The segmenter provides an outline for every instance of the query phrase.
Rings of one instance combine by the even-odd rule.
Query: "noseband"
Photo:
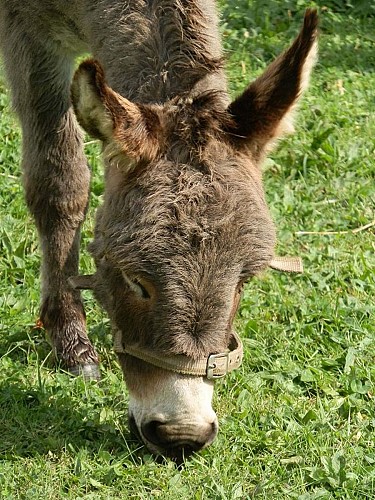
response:
[[[193,359],[183,355],[165,356],[159,355],[155,352],[139,346],[134,346],[124,345],[121,331],[117,328],[114,329],[114,352],[122,354],[127,354],[142,360],[152,365],[166,370],[185,375],[206,377],[209,380],[221,378],[241,365],[243,357],[243,344],[237,333],[233,332],[230,344],[226,352],[209,355],[207,358]],[[302,273],[303,271],[302,260],[298,257],[276,257],[270,262],[270,267],[274,269],[287,272]]]
[[[209,380],[220,378],[239,367],[241,365],[243,356],[243,348],[241,340],[238,335],[234,332],[227,351],[222,353],[212,354],[205,358],[193,359],[183,355],[163,356],[145,348],[137,346],[124,345],[121,332],[117,327],[114,331],[114,352],[122,354],[127,354],[142,360],[152,365],[166,370],[185,375],[206,377]]]
[[[163,369],[185,375],[205,377],[209,380],[220,378],[239,367],[241,365],[243,357],[243,348],[242,341],[234,331],[229,346],[226,352],[211,354],[207,358],[193,359],[183,355],[163,356],[155,352],[139,346],[134,346],[124,345],[121,332],[118,328],[114,328],[114,352],[121,354],[127,354],[142,360],[150,364]],[[298,257],[275,257],[269,264],[271,268],[281,271],[296,273],[302,273],[303,269],[302,260]],[[93,289],[91,274],[90,276],[81,276],[69,278],[70,285],[75,289]]]

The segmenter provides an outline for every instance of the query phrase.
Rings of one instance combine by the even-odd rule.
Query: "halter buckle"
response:
[[[229,352],[226,353],[212,354],[208,357],[207,364],[206,377],[208,380],[213,379],[217,379],[222,378],[228,373],[229,365]],[[214,373],[215,369],[219,369],[221,373]]]

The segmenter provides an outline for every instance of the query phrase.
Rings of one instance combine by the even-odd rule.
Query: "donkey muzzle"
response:
[[[203,449],[210,445],[214,440],[218,431],[218,423],[216,418],[213,422],[192,422],[188,423],[172,422],[164,422],[156,420],[152,420],[141,425],[141,434],[143,439],[151,450],[178,461],[188,457],[193,453]]]

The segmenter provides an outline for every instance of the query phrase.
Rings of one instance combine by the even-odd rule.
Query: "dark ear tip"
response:
[[[305,10],[304,23],[304,30],[306,30],[310,32],[312,32],[316,31],[318,26],[319,20],[318,12],[316,8],[309,8]]]
[[[101,65],[97,60],[91,58],[87,59],[81,63],[76,71],[74,76],[74,80],[78,78],[81,74],[86,74],[90,82],[90,83],[98,85],[99,83],[104,82],[104,73],[103,69]]]

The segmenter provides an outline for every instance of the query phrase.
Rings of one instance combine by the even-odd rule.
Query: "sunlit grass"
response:
[[[245,364],[217,386],[215,401],[221,428],[216,443],[178,469],[171,463],[157,464],[140,444],[131,438],[126,422],[127,395],[111,345],[108,321],[88,292],[84,292],[90,334],[101,356],[103,380],[99,385],[72,378],[56,369],[42,331],[35,328],[39,299],[39,250],[34,227],[23,200],[20,168],[20,136],[17,122],[9,107],[9,92],[0,85],[0,309],[0,498],[73,498],[112,499],[120,498],[207,499],[263,498],[268,499],[365,499],[373,497],[375,476],[374,326],[375,264],[374,228],[335,235],[297,235],[298,231],[348,231],[365,225],[375,219],[375,119],[375,18],[366,11],[350,9],[345,2],[322,2],[320,56],[310,89],[301,104],[294,136],[286,139],[266,163],[264,176],[270,208],[279,229],[279,253],[303,256],[306,271],[301,277],[270,272],[247,286],[236,323],[245,343]],[[284,48],[298,31],[307,2],[297,0],[279,1],[233,0],[223,2],[223,30],[231,88],[235,95]],[[98,147],[90,143],[86,149],[94,172],[91,205],[83,236],[82,271],[89,272],[94,266],[85,249],[92,236],[94,208],[100,203],[103,186]]]

